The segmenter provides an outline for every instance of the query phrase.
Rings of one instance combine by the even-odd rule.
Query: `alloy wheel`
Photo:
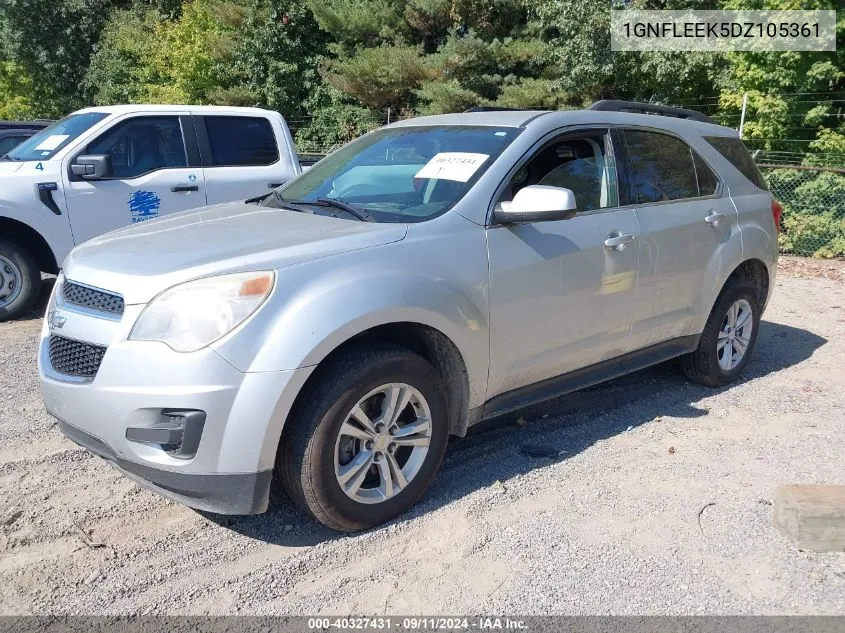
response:
[[[396,496],[407,486],[420,471],[430,447],[432,429],[430,408],[420,391],[406,383],[389,383],[374,389],[361,398],[349,413],[341,426],[335,445],[335,473],[337,481],[346,495],[360,503],[371,504],[383,502]]]
[[[717,342],[717,357],[720,368],[725,371],[730,371],[737,367],[744,357],[749,346],[754,325],[752,307],[746,299],[737,299],[729,308],[723,320]]]

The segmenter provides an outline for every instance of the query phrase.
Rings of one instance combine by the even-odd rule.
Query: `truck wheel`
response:
[[[345,531],[366,529],[396,517],[414,504],[428,487],[440,466],[447,443],[449,423],[441,376],[424,358],[404,348],[388,345],[350,347],[322,369],[299,399],[300,403],[283,434],[276,471],[287,495],[313,517],[330,528]]]
[[[27,314],[32,308],[40,293],[41,279],[39,268],[33,257],[14,242],[0,239],[0,321],[16,318]]]
[[[681,367],[688,378],[705,385],[715,387],[723,386],[737,379],[747,363],[754,348],[759,330],[760,308],[754,286],[745,281],[734,280],[727,283],[712,310],[700,339],[698,348],[693,352],[681,357]]]

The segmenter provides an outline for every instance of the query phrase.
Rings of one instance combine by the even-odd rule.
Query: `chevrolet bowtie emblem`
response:
[[[62,328],[66,322],[66,317],[57,314],[52,309],[48,315],[48,326],[51,331]]]

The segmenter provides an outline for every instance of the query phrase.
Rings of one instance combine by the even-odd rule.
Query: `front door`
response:
[[[537,184],[565,187],[574,191],[577,207],[576,217],[568,220],[492,226],[487,230],[490,268],[490,304],[491,352],[488,398],[630,352],[631,305],[636,294],[639,239],[634,211],[619,207],[617,174],[611,137],[607,130],[583,130],[576,133],[562,134],[543,144],[517,169],[497,204],[507,203],[521,187]]]
[[[75,244],[79,244],[96,236],[121,227],[176,212],[204,206],[206,202],[202,169],[196,166],[190,168],[183,130],[183,121],[178,114],[137,116],[121,120],[90,143],[86,148],[69,159],[70,163],[78,155],[108,155],[111,161],[111,175],[102,180],[86,180],[69,175],[70,169],[65,169],[65,194]]]

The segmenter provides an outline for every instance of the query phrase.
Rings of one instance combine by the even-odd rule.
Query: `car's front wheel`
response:
[[[33,307],[39,295],[41,280],[40,271],[33,257],[25,250],[13,242],[0,238],[0,321],[21,317],[29,312]]]
[[[277,469],[282,485],[289,496],[317,520],[332,528],[345,531],[365,529],[380,524],[404,512],[419,499],[437,472],[446,447],[449,426],[442,379],[433,366],[420,356],[400,346],[351,347],[320,369],[302,397],[283,436]]]

